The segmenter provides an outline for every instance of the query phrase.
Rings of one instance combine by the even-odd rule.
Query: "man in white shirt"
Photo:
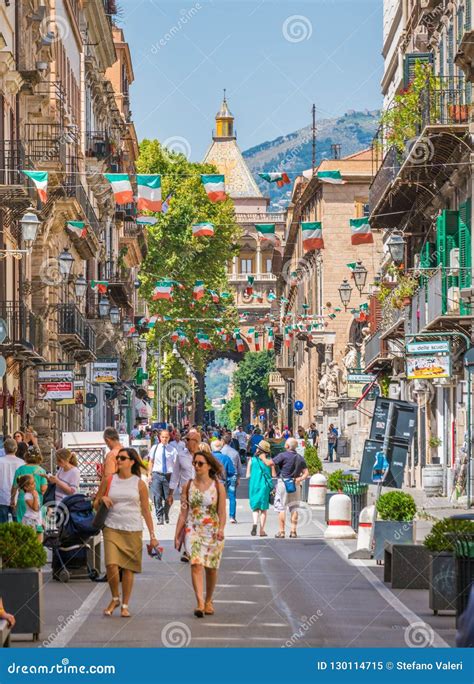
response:
[[[175,490],[179,488],[181,492],[183,487],[189,481],[194,479],[195,473],[194,468],[192,464],[195,452],[197,451],[202,440],[198,429],[191,428],[185,438],[185,447],[179,450],[169,485],[169,492],[167,504],[170,508],[173,503],[173,495]],[[181,561],[185,562],[189,562],[189,556],[184,549],[181,556]]]
[[[0,523],[7,523],[9,514],[15,522],[14,510],[11,505],[11,493],[15,472],[20,466],[25,465],[24,461],[16,456],[17,446],[17,442],[13,439],[7,438],[4,443],[5,456],[0,457]]]
[[[160,442],[152,447],[149,454],[149,470],[150,488],[152,493],[158,525],[169,523],[169,505],[168,501],[169,491],[169,485],[178,454],[176,449],[169,444],[170,434],[168,430],[162,430],[160,436]]]
[[[241,425],[239,425],[237,430],[234,431],[233,436],[238,440],[239,444],[239,448],[241,453],[244,452],[246,453],[247,448],[248,436]]]

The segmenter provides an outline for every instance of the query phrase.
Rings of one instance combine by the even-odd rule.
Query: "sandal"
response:
[[[279,533],[275,534],[275,538],[285,538],[285,533],[283,532],[277,532]]]
[[[205,607],[204,611],[205,615],[214,615],[214,608],[212,602],[213,601],[210,601],[205,603]]]
[[[289,537],[292,538],[297,538],[297,534],[296,531],[291,531]]]
[[[266,532],[262,531],[260,531],[260,535],[258,536],[262,537],[266,537],[268,536]]]
[[[204,607],[199,606],[195,609],[194,614],[197,618],[203,618],[205,613]]]
[[[104,616],[112,616],[112,615],[116,608],[120,607],[120,598],[118,597],[113,597],[109,605],[103,612]]]
[[[128,604],[122,604],[121,617],[124,618],[130,618],[131,616],[128,609]]]
[[[256,536],[257,532],[257,525],[253,525],[251,531],[251,536]]]

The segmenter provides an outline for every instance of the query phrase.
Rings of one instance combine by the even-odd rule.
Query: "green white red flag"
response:
[[[136,221],[137,225],[154,225],[156,224],[158,220],[156,217],[144,215],[137,216]]]
[[[115,203],[120,205],[134,202],[133,201],[133,191],[129,176],[128,174],[111,173],[107,173],[103,175],[111,184],[114,195]]]
[[[372,231],[367,217],[363,217],[365,218],[353,219],[350,220],[351,234],[351,245],[369,244],[373,244],[374,241]]]
[[[276,234],[276,225],[271,223],[265,223],[261,224],[259,223],[254,225],[261,241],[262,242],[267,241],[274,245],[279,244],[279,239]]]
[[[193,300],[197,301],[203,298],[205,293],[204,281],[200,280],[196,280],[193,289]]]
[[[153,301],[162,300],[172,300],[173,296],[173,283],[170,281],[162,281],[157,283],[153,291],[152,298]]]
[[[85,238],[87,235],[87,229],[85,225],[85,222],[81,221],[68,221],[66,225],[67,229],[78,237],[81,238]]]
[[[302,222],[301,225],[303,245],[303,248],[305,252],[317,249],[324,249],[324,243],[322,233],[322,226],[321,222]]]
[[[48,172],[41,171],[37,171],[23,170],[22,173],[32,180],[35,186],[38,193],[39,198],[42,203],[46,203],[47,199]]]
[[[213,303],[217,304],[218,302],[219,304],[220,298],[218,292],[217,292],[213,290],[208,290],[208,291],[211,296]]]
[[[276,183],[278,187],[282,187],[286,184],[290,184],[291,180],[285,172],[272,172],[268,173],[259,173],[258,175],[264,180],[271,183]]]
[[[214,236],[214,225],[209,222],[203,222],[192,225],[192,229],[193,237]]]
[[[138,211],[147,210],[155,212],[161,212],[162,206],[161,175],[139,174],[136,176],[137,188],[137,207]]]
[[[227,200],[227,195],[225,192],[225,176],[216,174],[208,175],[202,174],[201,179],[208,197],[210,201],[214,203]]]
[[[100,293],[100,294],[104,294],[107,292],[108,286],[108,281],[103,280],[101,281],[91,280],[90,283],[91,289]]]
[[[333,170],[331,171],[321,171],[317,172],[317,177],[320,181],[333,184],[344,184],[347,182],[342,179],[341,172],[338,170]]]
[[[267,350],[273,350],[274,348],[274,332],[272,328],[268,328],[267,333]]]

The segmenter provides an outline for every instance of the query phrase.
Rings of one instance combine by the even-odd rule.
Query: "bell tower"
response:
[[[213,136],[213,141],[226,140],[236,140],[236,136],[234,132],[234,116],[229,110],[226,98],[226,89],[224,89],[224,95],[222,104],[215,118],[216,124],[215,134]]]

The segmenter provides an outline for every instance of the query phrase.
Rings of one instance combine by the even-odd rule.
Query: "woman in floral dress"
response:
[[[226,521],[226,494],[224,486],[219,480],[222,476],[222,465],[213,455],[208,445],[202,442],[192,458],[196,476],[183,487],[181,497],[181,510],[176,529],[175,546],[179,551],[183,538],[190,559],[193,587],[196,595],[197,605],[194,615],[201,618],[214,613],[212,598],[217,581],[217,574],[224,546],[224,529]],[[206,578],[206,593],[204,599],[204,571]]]

